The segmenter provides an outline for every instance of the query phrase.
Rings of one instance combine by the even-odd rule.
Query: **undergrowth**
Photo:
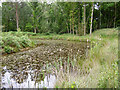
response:
[[[61,73],[61,71],[59,71],[60,73],[59,78],[57,78],[57,81],[55,87],[60,88],[118,88],[119,84],[118,77],[118,63],[117,65],[118,59],[118,30],[114,29],[102,29],[104,30],[99,30],[95,32],[90,36],[89,35],[80,37],[80,39],[86,39],[86,38],[92,42],[93,43],[94,41],[94,47],[89,50],[89,55],[87,59],[86,59],[82,62],[82,66],[79,67],[78,71],[76,71],[72,73]],[[80,61],[82,60],[77,60]]]
[[[35,45],[34,42],[29,39],[27,35],[25,35],[20,32],[6,32],[8,33],[4,32],[3,34],[3,31],[0,35],[0,45],[2,49],[2,52],[5,53],[9,54],[15,52],[17,52],[24,48],[29,47],[33,47]]]

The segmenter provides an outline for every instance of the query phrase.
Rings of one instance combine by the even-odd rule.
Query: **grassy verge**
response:
[[[117,88],[118,86],[118,68],[117,64],[118,58],[118,30],[114,29],[104,29],[94,32],[90,37],[89,35],[85,36],[79,37],[80,40],[83,40],[87,38],[89,40],[93,42],[95,42],[95,44],[94,48],[91,48],[89,52],[89,57],[85,60],[82,62],[82,66],[80,67],[78,72],[70,73],[62,73],[62,76],[60,72],[60,74],[55,87],[59,87],[59,88],[63,87],[66,88],[70,87],[72,88],[76,87],[85,88]]]
[[[1,32],[0,35],[0,45],[2,49],[1,48],[2,52],[3,53],[7,53],[8,54],[20,51],[24,49],[29,47],[33,47],[34,46],[34,42],[31,41],[28,37],[28,36],[20,32]]]

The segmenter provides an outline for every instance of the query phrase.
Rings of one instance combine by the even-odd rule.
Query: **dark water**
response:
[[[90,43],[84,42],[63,41],[61,40],[37,40],[39,41],[35,41],[39,44],[39,46],[33,49],[27,51],[16,53],[2,57],[2,87],[9,88],[9,87],[18,88],[43,88],[41,87],[53,88],[55,84],[56,80],[56,73],[58,69],[56,68],[59,68],[62,61],[62,65],[64,69],[64,71],[66,71],[65,66],[67,62],[67,61],[69,57],[69,61],[71,61],[75,59],[86,58],[88,54],[88,50],[90,47]],[[69,66],[71,67],[70,64]]]

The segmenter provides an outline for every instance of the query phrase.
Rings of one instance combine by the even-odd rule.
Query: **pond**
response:
[[[53,88],[56,82],[57,76],[57,72],[61,66],[63,67],[63,71],[66,72],[67,70],[66,66],[69,62],[71,64],[67,65],[70,67],[70,72],[74,71],[73,67],[75,63],[72,61],[76,61],[81,59],[82,58],[86,58],[88,55],[88,50],[90,47],[90,43],[86,42],[64,41],[66,40],[36,40],[36,42],[39,46],[36,47],[32,49],[25,51],[12,54],[5,56],[4,56],[1,58],[2,62],[2,79],[1,77],[2,83],[2,87],[7,88],[12,88],[10,87],[17,88],[42,88],[44,87],[49,88]]]

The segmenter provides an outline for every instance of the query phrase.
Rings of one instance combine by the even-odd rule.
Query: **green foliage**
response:
[[[35,45],[34,42],[33,42],[29,39],[27,35],[22,35],[25,33],[17,32],[10,32],[6,33],[2,33],[2,39],[1,43],[2,47],[4,50],[4,52],[9,53],[20,51],[20,49],[28,47],[33,47]]]
[[[109,68],[104,66],[102,73],[101,71],[101,75],[102,75],[99,79],[98,87],[101,88],[117,88],[118,86],[118,77],[117,79],[118,73],[118,66],[116,62],[112,64],[112,68]]]
[[[119,84],[118,77],[118,66],[117,62],[118,58],[118,40],[116,36],[117,36],[118,32],[118,30],[114,29],[103,29],[95,31],[90,37],[89,35],[83,36],[77,38],[77,36],[67,35],[62,35],[58,37],[61,38],[61,37],[68,40],[69,37],[69,40],[80,41],[78,40],[83,40],[85,41],[87,39],[91,41],[91,47],[93,44],[94,48],[93,46],[89,51],[88,57],[81,61],[81,59],[76,60],[81,62],[80,63],[80,65],[78,62],[75,64],[77,68],[80,67],[80,71],[76,71],[72,73],[67,73],[65,72],[61,74],[60,72],[60,76],[56,84],[56,86],[59,86],[59,88],[73,88],[71,87],[80,88],[113,88],[117,88]],[[71,65],[73,65],[72,62]],[[71,37],[73,38],[70,38]],[[76,83],[73,83],[74,82]]]
[[[13,52],[13,48],[9,46],[4,46],[4,51],[9,54]]]
[[[44,33],[51,32],[59,34],[68,33],[70,33],[70,27],[72,32],[73,32],[73,28],[77,31],[79,35],[83,35],[83,27],[84,7],[84,3],[76,2],[57,2],[49,4],[47,3],[29,2],[20,2],[19,4],[18,2],[19,22],[19,26],[21,30],[27,32],[27,31],[31,32],[35,32],[35,29],[37,33]],[[118,27],[120,23],[119,14],[120,10],[118,9],[117,8],[120,8],[120,6],[118,2],[116,2],[116,4],[113,2],[105,3],[107,2],[100,3],[102,2],[98,3],[94,2],[95,6],[98,7],[97,9],[94,7],[93,27],[93,31],[100,28],[110,28],[114,27],[114,22],[116,27]],[[16,17],[15,11],[15,7],[14,9],[15,3],[9,2],[4,2],[2,5],[2,23],[4,27],[2,30],[5,31],[16,31],[16,21],[15,17]],[[86,18],[86,32],[89,33],[90,27],[91,21],[90,23],[91,7],[92,2],[86,2]],[[115,17],[115,13],[116,11],[116,15]],[[79,25],[80,22],[80,27]],[[79,31],[78,29],[79,27]],[[116,7],[116,10],[115,8]]]
[[[19,32],[22,30],[19,28],[16,30]]]
[[[50,35],[50,33],[48,32],[46,33],[44,34],[46,35]]]
[[[120,26],[116,28],[118,29],[116,30],[120,30]]]
[[[77,85],[74,83],[76,82],[72,83],[69,87],[70,88],[77,88]]]
[[[3,47],[4,46],[4,42],[2,40],[2,36],[0,36],[0,47]]]
[[[29,31],[29,32],[33,31],[33,27],[31,23],[27,23],[26,28],[25,26],[25,31]]]

